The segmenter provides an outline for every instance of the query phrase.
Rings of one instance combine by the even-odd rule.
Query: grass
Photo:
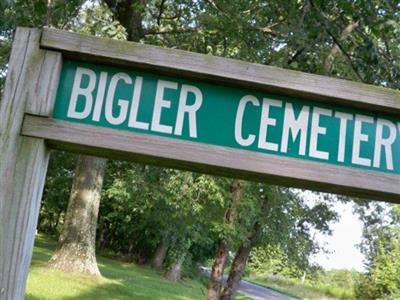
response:
[[[138,299],[171,300],[200,299],[204,300],[206,297],[206,287],[199,281],[189,279],[185,279],[182,283],[173,283],[167,280],[159,273],[148,268],[122,262],[99,256],[98,257],[98,264],[103,277],[97,278],[75,274],[65,273],[47,268],[46,263],[50,258],[56,246],[55,242],[45,236],[39,235],[36,238],[32,262],[28,278],[26,294],[26,299],[31,300],[52,300],[56,299],[65,300],[75,299],[88,300],[109,300]],[[244,300],[250,299],[238,294],[237,299]]]
[[[158,273],[150,269],[132,264],[124,263],[102,257],[98,257],[98,262],[103,278],[95,278],[74,274],[70,274],[48,269],[45,264],[50,258],[55,248],[56,243],[43,236],[39,235],[36,240],[32,262],[27,284],[26,299],[31,300],[62,299],[60,300],[79,299],[86,300],[117,299],[155,299],[166,300],[205,299],[206,289],[200,282],[188,279],[180,283],[173,283],[166,280]]]
[[[275,290],[296,298],[306,300],[310,299],[311,300],[331,300],[335,299],[346,300],[351,300],[355,299],[354,295],[352,290],[341,288],[327,284],[318,283],[312,282],[301,282],[300,280],[290,279],[285,278],[276,276],[251,276],[247,279],[252,282]]]
[[[235,299],[238,300],[251,300],[253,299],[240,294],[237,294]]]

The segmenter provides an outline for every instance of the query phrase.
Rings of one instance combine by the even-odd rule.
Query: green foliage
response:
[[[271,274],[275,275],[278,274],[282,276],[294,277],[301,272],[291,261],[279,247],[274,245],[266,245],[252,250],[250,260],[248,264],[248,269],[251,274]]]
[[[50,1],[46,0],[18,0],[4,5],[4,10],[2,10],[2,15],[5,19],[1,18],[2,22],[0,22],[1,30],[6,30],[10,31],[14,30],[16,26],[36,27],[51,26],[62,28],[68,27],[71,23],[84,2],[81,0],[69,0],[71,1],[54,0]]]
[[[366,258],[365,263],[368,271],[358,281],[355,288],[355,292],[358,299],[396,299],[400,297],[400,264],[398,259],[400,256],[400,211],[399,206],[359,200],[355,208],[361,219],[364,223],[363,238],[360,248]]]
[[[66,29],[74,23],[74,18],[85,1],[81,0],[71,0],[67,1],[59,0],[25,0],[7,1],[1,0],[0,3],[0,94],[2,94],[7,70],[7,64],[10,53],[12,40],[14,32],[17,26],[33,27],[54,26],[54,27]]]
[[[97,2],[89,2],[84,10],[81,10],[78,16],[79,21],[77,20],[74,27],[72,29],[78,32],[101,37],[106,37],[115,39],[120,40],[126,40],[126,29],[120,25],[118,21],[114,21],[113,14],[106,5],[102,3],[98,4]]]
[[[3,94],[5,79],[7,68],[7,63],[9,59],[9,55],[11,50],[11,42],[8,40],[0,40],[0,94],[1,95]],[[1,100],[1,96],[0,96],[0,102]]]
[[[310,255],[319,251],[320,247],[317,242],[313,239],[313,232],[318,231],[328,234],[330,233],[329,224],[337,220],[337,214],[332,210],[333,201],[321,194],[319,198],[314,195],[314,200],[307,199],[307,196],[300,191],[282,188],[272,188],[264,185],[258,188],[261,195],[261,200],[266,201],[266,208],[263,212],[261,219],[265,223],[263,236],[256,249],[252,251],[249,262],[250,271],[254,273],[265,274],[278,274],[296,278],[303,276],[304,271],[309,271],[312,267],[309,262]],[[260,206],[255,205],[258,212]]]
[[[58,236],[61,232],[65,214],[68,204],[71,187],[74,174],[74,170],[77,159],[76,155],[63,152],[54,151],[51,156],[48,169],[45,187],[44,190],[42,204],[39,216],[38,229],[42,232],[51,235]]]
[[[186,265],[191,268],[213,256],[218,239],[223,238],[236,245],[240,244],[256,219],[265,219],[265,236],[261,242],[265,255],[280,262],[275,266],[277,272],[298,276],[302,274],[301,270],[308,265],[308,256],[317,250],[318,245],[312,240],[310,228],[328,232],[328,223],[337,217],[331,210],[329,204],[319,201],[310,206],[298,193],[285,189],[272,188],[264,184],[244,182],[245,192],[238,211],[235,226],[224,226],[223,219],[229,200],[229,180],[203,175],[120,162],[110,162],[106,178],[100,212],[98,231],[99,246],[108,248],[128,258],[143,262],[149,261],[158,245],[165,236],[169,239],[170,247],[166,266],[171,265],[179,256],[186,255]],[[267,203],[265,210],[259,210],[263,202]],[[259,259],[256,252],[252,259]],[[275,248],[277,252],[268,252]]]
[[[392,233],[392,238],[389,240],[380,239],[376,241],[376,252],[369,265],[368,272],[360,278],[355,288],[355,292],[358,299],[396,299],[400,298],[400,263],[399,259],[400,255],[400,232],[399,228],[395,228]]]
[[[328,300],[338,299],[349,300],[356,299],[353,290],[353,284],[358,278],[359,274],[355,272],[344,270],[335,270],[337,271],[332,271],[321,274],[318,277],[311,280],[303,280],[285,277],[277,275],[254,275],[250,276],[250,281],[254,282],[263,286],[271,288],[299,299]],[[347,283],[344,283],[341,278],[335,277],[340,274],[351,280]]]
[[[208,176],[136,164],[119,162],[110,162],[107,173],[101,205],[98,229],[99,245],[111,249],[120,254],[139,261],[148,261],[152,256],[157,246],[165,236],[171,245],[169,253],[169,262],[183,254],[192,253],[187,256],[189,260],[200,261],[209,256],[214,245],[213,228],[218,226],[224,211],[224,191],[218,184],[219,179]]]
[[[151,219],[147,218],[147,212],[158,209],[156,203],[161,194],[160,185],[161,178],[163,174],[157,172],[144,166],[120,162],[114,162],[110,161],[107,170],[106,178],[104,184],[98,224],[98,232],[99,246],[113,249],[116,253],[133,258],[133,249],[154,249],[155,243],[154,229],[158,224],[158,218]],[[137,251],[136,255],[148,257],[152,253],[141,253]]]
[[[312,277],[311,281],[316,282],[323,284],[335,286],[342,289],[351,290],[354,286],[359,278],[360,278],[361,274],[353,270],[344,270],[338,269],[340,270],[322,271],[316,271],[315,274],[311,274]]]
[[[231,1],[172,1],[159,1],[149,2],[146,11],[145,26],[151,34],[144,35],[144,42],[149,43],[176,47],[193,51],[228,57],[315,73],[329,75],[396,88],[400,85],[398,79],[400,67],[397,58],[399,54],[399,6],[396,1],[350,1],[345,0],[281,1]],[[154,35],[155,31],[163,34]]]

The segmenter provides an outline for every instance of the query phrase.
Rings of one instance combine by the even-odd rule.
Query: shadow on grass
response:
[[[56,286],[45,286],[47,283],[42,283],[42,287],[38,289],[34,289],[26,294],[26,299],[31,300],[45,300],[49,299],[70,300],[75,299],[89,300],[112,299],[152,299],[152,296],[146,296],[146,292],[142,292],[140,288],[136,290],[131,288],[128,283],[120,282],[122,283],[102,283],[95,286],[88,286],[85,284],[85,280],[82,280],[82,285],[77,288],[76,279],[75,280],[71,280],[70,289],[67,282],[64,286],[60,288]]]
[[[135,291],[130,290],[123,284],[109,283],[111,284],[104,284],[98,287],[91,288],[86,291],[73,295],[53,296],[45,297],[41,296],[43,295],[37,296],[33,293],[27,293],[25,299],[30,300],[45,300],[49,299],[60,300],[89,300],[112,299],[119,299],[123,300],[134,299],[141,299],[145,300],[149,299],[156,299],[151,296],[149,296],[139,290]],[[177,299],[182,299],[178,297]],[[167,299],[172,299],[171,297]]]
[[[145,267],[140,267],[130,264],[116,263],[113,261],[106,259],[100,259],[99,263],[101,272],[103,276],[109,279],[113,279],[118,280],[123,287],[123,290],[118,290],[121,292],[120,297],[114,299],[156,299],[165,300],[169,299],[173,300],[184,299],[205,299],[205,291],[203,286],[198,282],[187,280],[181,283],[174,283],[167,280],[159,273]],[[115,287],[116,293],[119,287]]]
[[[44,289],[40,290],[34,290],[26,294],[26,299],[31,300],[39,300],[51,299],[70,300],[74,299],[89,300],[116,299],[126,300],[131,299],[151,299],[168,300],[199,299],[205,298],[200,286],[191,286],[187,284],[183,285],[178,283],[173,283],[169,282],[162,277],[140,275],[136,275],[129,271],[130,267],[125,267],[127,271],[116,271],[107,267],[102,269],[103,279],[95,279],[83,276],[69,274],[63,275],[70,278],[61,279],[65,284],[61,289],[65,291],[56,290],[61,287],[53,286],[48,286]],[[59,272],[54,272],[41,268],[45,271],[45,276],[59,276]],[[45,289],[49,289],[48,294]],[[133,270],[136,271],[137,267]]]
[[[31,264],[31,268],[39,266],[44,264],[48,261],[49,261],[53,253],[56,248],[56,242],[49,239],[41,235],[37,235],[35,238],[35,243],[34,254],[32,258]]]
[[[84,276],[77,274],[70,274],[48,269],[45,264],[50,258],[57,244],[43,236],[38,236],[35,243],[34,254],[30,271],[26,299],[31,300],[44,300],[51,299],[70,300],[74,299],[91,300],[114,299],[143,299],[174,300],[205,299],[205,288],[199,282],[191,280],[187,280],[183,283],[173,283],[168,281],[158,273],[153,270],[147,268],[102,257],[98,257],[98,265],[104,278],[95,278],[88,276]]]

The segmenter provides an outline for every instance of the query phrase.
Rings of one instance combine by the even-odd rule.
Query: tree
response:
[[[67,2],[59,0],[46,1],[40,0],[20,0],[16,1],[10,0],[2,0],[0,3],[0,91],[2,95],[3,86],[7,72],[7,65],[14,33],[17,26],[36,27],[40,28],[47,25],[62,28],[68,28],[76,14],[78,9],[83,2],[80,0],[72,0]]]
[[[185,270],[187,266],[195,268],[197,263],[203,263],[209,256],[213,247],[214,236],[219,224],[215,221],[223,216],[225,193],[225,180],[204,175],[130,163],[111,162],[104,190],[104,200],[101,205],[98,231],[99,235],[99,246],[108,248],[125,257],[143,263],[152,263],[158,252],[159,245],[163,245],[165,251],[160,259],[159,270],[165,271],[165,276],[179,280],[181,271]],[[183,262],[182,257],[186,258]]]
[[[166,227],[169,232],[173,232],[174,242],[170,248],[169,254],[171,262],[167,267],[166,277],[175,281],[179,280],[181,276],[182,265],[187,257],[192,244],[197,243],[202,243],[207,239],[208,235],[206,232],[213,229],[213,217],[219,214],[224,192],[218,180],[209,176],[186,172],[174,171],[167,184],[166,189],[165,199],[169,199],[168,204],[173,207],[172,212],[169,216],[169,225]]]
[[[400,297],[400,264],[398,258],[400,254],[400,210],[398,206],[372,202],[358,201],[358,205],[355,205],[355,209],[364,223],[363,236],[362,242],[360,248],[366,258],[365,263],[367,272],[361,276],[355,286],[355,294],[358,299],[395,299]]]
[[[103,182],[103,174],[106,162],[105,159],[93,158],[84,156],[80,156],[78,161],[70,198],[63,228],[59,241],[59,247],[53,255],[49,263],[51,267],[65,271],[99,276],[100,272],[97,266],[95,251],[95,241],[100,195]],[[90,169],[90,176],[86,175]]]
[[[218,245],[211,272],[210,279],[208,287],[208,299],[219,299],[220,295],[223,274],[224,274],[225,263],[229,253],[229,238],[226,237],[227,232],[222,232]],[[227,227],[228,231],[233,230],[233,226],[235,219],[235,214],[240,201],[242,197],[243,189],[242,183],[238,180],[232,180],[230,187],[230,196],[227,209],[225,215],[224,221],[224,225]]]
[[[59,241],[59,248],[50,260],[50,266],[56,267],[65,271],[71,271],[84,272],[95,275],[99,275],[97,264],[95,257],[95,245],[97,220],[103,177],[106,165],[105,159],[82,155],[78,160],[77,172],[75,173],[74,184],[71,191],[70,203],[67,212],[63,231]],[[106,3],[120,24],[125,27],[127,34],[127,39],[131,41],[139,41],[142,34],[142,18],[144,1],[135,1],[131,0],[123,1],[107,0]],[[89,218],[83,218],[81,223],[72,221],[82,216],[92,216]],[[47,19],[51,18],[51,7],[48,7]],[[79,178],[86,178],[82,184],[78,184],[82,180]],[[69,260],[75,261],[77,264],[71,264]]]
[[[247,263],[248,258],[252,249],[257,243],[261,237],[263,229],[261,221],[256,221],[246,241],[240,246],[235,255],[235,257],[232,263],[231,268],[227,282],[227,284],[222,293],[220,299],[225,300],[235,299],[234,298]]]
[[[243,233],[237,236],[236,253],[231,266],[226,286],[219,298],[226,300],[234,298],[251,253],[255,246],[270,251],[268,254],[279,260],[281,265],[285,265],[293,271],[292,276],[299,276],[300,270],[304,271],[310,268],[309,256],[319,250],[319,245],[313,240],[312,231],[319,231],[323,233],[330,233],[329,223],[336,220],[337,216],[330,204],[323,196],[313,201],[307,201],[301,193],[288,189],[257,183],[250,183],[239,213],[237,228],[242,228]]]
[[[65,271],[84,273],[99,276],[100,274],[97,264],[95,252],[97,220],[103,180],[107,161],[103,158],[98,158],[84,155],[80,155],[78,159],[68,207],[66,214],[62,232],[59,239],[58,248],[49,261],[49,266]],[[53,7],[50,0],[47,9],[46,21],[47,25],[52,18]],[[100,13],[102,18],[106,20],[110,17],[102,6],[97,6],[97,13]],[[83,15],[86,22],[95,16],[95,10],[88,8],[87,13]],[[94,23],[94,26],[82,25],[82,30],[93,30],[98,24]],[[107,34],[110,25],[101,27],[103,34]],[[119,34],[113,34],[114,38],[118,38]],[[75,29],[79,30],[79,21]],[[79,5],[83,4],[79,1]],[[119,31],[117,27],[115,31]]]

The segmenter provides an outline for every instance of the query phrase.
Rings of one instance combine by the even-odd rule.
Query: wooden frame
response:
[[[60,53],[39,49],[40,30],[34,29],[18,28],[14,39],[4,93],[0,107],[0,235],[0,299],[24,299],[27,275],[31,259],[38,216],[49,156],[49,152],[43,139],[39,139],[21,136],[20,131],[25,113],[48,116],[52,114],[56,90],[61,69],[62,58]]]
[[[29,137],[44,138],[51,148],[118,159],[140,161],[148,163],[218,175],[228,176],[250,180],[272,182],[280,185],[301,187],[339,194],[345,194],[350,196],[371,198],[379,196],[384,197],[388,201],[398,202],[400,192],[399,177],[383,173],[378,176],[376,173],[357,169],[267,154],[178,140],[106,128],[61,121],[49,118],[27,115],[22,130],[22,134]]]
[[[259,180],[267,180],[272,183],[295,187],[306,188],[353,196],[396,202],[400,202],[400,176],[357,169],[349,167],[340,167],[335,165],[255,153],[208,145],[197,144],[177,140],[123,132],[90,126],[67,125],[55,120],[48,121],[29,118],[29,125],[24,126],[23,134],[47,139],[51,147],[117,158],[138,159],[164,165],[195,170],[202,172]],[[51,29],[44,29],[40,42],[41,48],[59,51],[67,58],[134,68],[170,75],[228,85],[241,86],[311,100],[395,115],[400,115],[400,91],[343,80],[229,59],[135,43],[104,39]],[[141,145],[134,145],[127,137],[140,141]],[[75,131],[83,135],[79,138],[72,138]],[[84,146],[78,144],[82,140],[91,141]],[[179,149],[179,156],[174,152],[167,149]],[[117,143],[121,151],[110,146]],[[103,143],[108,138],[113,143]],[[50,130],[53,125],[58,131]],[[153,147],[164,150],[159,152]],[[96,135],[97,139],[89,138]]]
[[[51,118],[62,64],[62,57],[118,66],[133,67],[161,74],[172,75],[198,80],[250,88],[257,90],[357,108],[400,116],[400,92],[383,88],[342,80],[217,57],[133,43],[104,39],[51,29],[42,30],[19,28],[15,35],[3,99],[0,106],[0,299],[23,299],[28,270],[30,263],[38,215],[49,155],[48,149],[53,148],[121,159],[129,159],[202,172],[256,180],[265,180],[271,183],[307,188],[353,196],[372,198],[400,203],[400,176],[297,159],[203,144],[55,120]]]
[[[203,80],[256,89],[263,91],[335,104],[400,115],[400,91],[344,80],[257,64],[230,59],[173,49],[162,48],[154,46],[94,37],[52,29],[43,29],[40,45],[43,49],[50,49],[62,52],[65,57],[120,66],[132,66],[146,70],[163,73],[169,75],[176,75],[199,80]]]

